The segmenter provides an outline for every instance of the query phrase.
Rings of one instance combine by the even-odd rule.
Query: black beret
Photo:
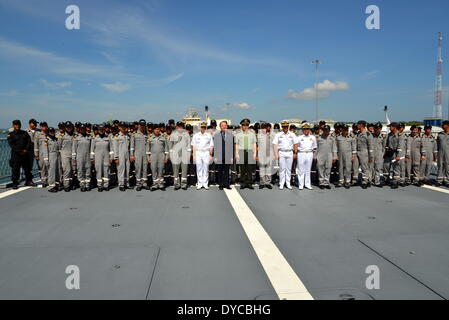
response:
[[[38,122],[33,118],[34,119],[30,119],[29,122],[30,123],[32,123],[37,124]]]
[[[41,128],[43,126],[48,127],[48,126],[47,122],[41,122],[40,124]]]
[[[48,130],[50,132],[55,132],[55,128],[53,127],[49,127]]]
[[[73,123],[70,121],[66,121],[65,123],[65,127],[73,127]]]
[[[377,128],[383,128],[383,126],[381,122],[378,122],[374,124],[374,127]]]
[[[250,124],[250,120],[246,118],[247,119],[243,119],[240,123],[240,125],[249,125]]]
[[[357,125],[361,125],[366,126],[367,125],[366,121],[362,120],[361,120],[357,122]]]
[[[12,123],[14,125],[21,125],[21,121],[19,120],[13,120]]]

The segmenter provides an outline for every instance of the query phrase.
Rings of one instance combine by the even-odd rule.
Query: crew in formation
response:
[[[170,119],[169,124],[160,123],[156,124],[142,120],[131,123],[116,121],[95,125],[88,123],[60,122],[56,129],[43,122],[38,123],[35,119],[31,119],[27,131],[22,130],[20,120],[14,120],[8,138],[11,149],[12,184],[14,189],[18,189],[21,167],[25,174],[26,186],[36,186],[32,179],[31,168],[37,165],[42,185],[51,192],[79,190],[85,192],[95,188],[101,193],[117,186],[121,192],[128,189],[143,190],[165,190],[170,185],[176,190],[186,190],[195,184],[197,189],[208,189],[212,185],[218,185],[221,190],[231,188],[231,184],[238,184],[241,189],[254,189],[255,184],[260,189],[272,189],[274,185],[291,190],[293,186],[303,189],[312,190],[312,182],[321,189],[344,188],[360,185],[364,189],[374,186],[381,188],[387,185],[394,189],[412,184],[418,186],[425,184],[449,187],[449,121],[443,121],[443,131],[433,136],[431,127],[411,126],[409,133],[405,133],[405,123],[396,122],[389,124],[389,133],[382,133],[382,123],[369,124],[361,120],[350,127],[343,123],[336,123],[332,128],[323,121],[314,126],[304,121],[299,129],[285,121],[280,124],[258,123],[251,125],[249,119],[243,119],[238,126],[230,126],[225,120],[218,124],[213,119],[209,125],[204,122],[197,128]],[[437,161],[437,171],[435,177],[431,179],[433,165]]]

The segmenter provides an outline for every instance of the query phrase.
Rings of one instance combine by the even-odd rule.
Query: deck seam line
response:
[[[150,289],[152,284],[156,269],[161,249],[159,246],[158,251],[156,257],[156,258],[153,269],[151,276],[149,285],[147,291],[146,295],[145,300],[148,300],[149,292],[150,294]]]
[[[368,245],[361,240],[357,239],[360,243],[372,251],[383,259],[388,262],[407,275],[419,283],[432,292],[437,295],[444,300],[448,300],[445,297],[420,280],[410,273],[408,272],[397,264],[392,261],[373,248]]]

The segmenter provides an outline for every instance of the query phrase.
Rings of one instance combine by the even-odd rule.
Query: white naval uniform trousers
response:
[[[195,147],[196,152],[195,160],[197,172],[197,186],[208,187],[209,177],[210,149],[213,145],[213,139],[211,134],[207,132],[203,133],[199,132],[193,135],[191,145]]]
[[[286,133],[280,132],[275,135],[275,137],[273,141],[273,145],[278,145],[279,155],[279,186],[283,187],[286,183],[287,187],[290,187],[291,176],[291,172],[293,161],[293,153],[294,145],[298,143],[298,138],[294,133],[290,132]]]
[[[298,137],[298,165],[297,167],[299,183],[299,188],[303,189],[304,185],[307,188],[311,188],[311,169],[313,160],[314,152],[317,148],[316,137],[310,134],[308,136],[304,135]]]

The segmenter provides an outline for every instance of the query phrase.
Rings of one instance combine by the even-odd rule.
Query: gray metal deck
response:
[[[203,190],[173,191],[170,187],[166,192],[130,191],[123,193],[116,190],[100,193],[94,190],[88,193],[73,192],[52,194],[40,188],[33,188],[0,199],[0,299],[277,299],[277,295],[224,192],[214,188],[208,191]],[[363,190],[358,188],[327,191],[247,190],[238,191],[298,276],[315,299],[342,299],[347,294],[359,299],[440,299],[449,297],[449,209],[449,194],[413,187],[398,190],[382,189]],[[65,286],[65,267],[76,264],[80,269],[80,290],[67,290]],[[365,286],[365,267],[376,264],[380,269],[380,290],[368,290]]]

